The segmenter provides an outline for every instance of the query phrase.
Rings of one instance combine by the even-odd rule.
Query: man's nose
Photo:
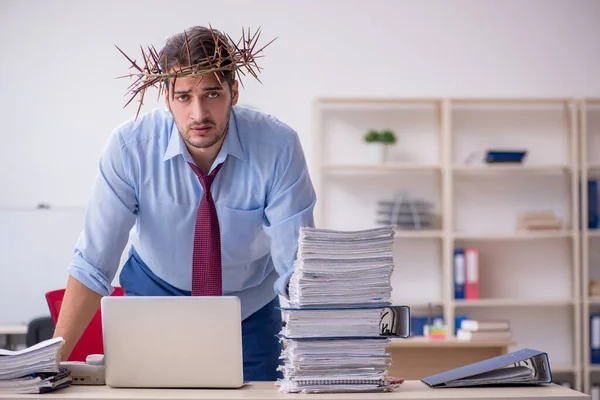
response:
[[[200,99],[195,99],[192,103],[190,113],[190,119],[194,120],[199,122],[208,117],[208,110]]]

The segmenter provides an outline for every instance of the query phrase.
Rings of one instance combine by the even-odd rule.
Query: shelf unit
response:
[[[583,338],[583,389],[590,394],[591,383],[600,383],[600,365],[591,364],[590,350],[590,315],[592,311],[600,312],[600,298],[590,296],[588,286],[591,279],[600,280],[600,255],[598,251],[600,243],[600,230],[588,228],[587,218],[584,218],[581,225],[582,284],[583,326],[582,330]],[[589,208],[588,199],[588,185],[584,184],[590,177],[600,181],[600,155],[597,150],[600,146],[600,99],[582,99],[579,106],[581,131],[580,150],[581,192],[581,214],[587,217]]]
[[[581,237],[577,223],[580,170],[578,112],[582,101],[575,99],[499,99],[324,98],[315,100],[312,175],[319,200],[314,213],[317,227],[352,230],[375,227],[377,201],[393,199],[399,192],[432,202],[439,223],[433,230],[417,231],[397,230],[394,251],[396,266],[392,279],[394,303],[410,305],[414,313],[433,313],[443,315],[450,332],[454,332],[455,316],[466,315],[475,318],[505,318],[510,320],[517,348],[532,347],[548,351],[556,373],[570,381],[575,389],[582,389],[582,354]],[[453,285],[453,252],[460,245],[480,248],[480,290],[483,298],[476,300],[455,300]],[[510,206],[514,202],[525,211],[540,208],[556,210],[564,222],[563,230],[547,232],[518,232],[515,225],[517,209]],[[486,148],[522,146],[531,150],[523,165],[488,165],[466,161]],[[392,147],[388,161],[382,164],[361,137],[370,129],[392,129],[400,140]]]

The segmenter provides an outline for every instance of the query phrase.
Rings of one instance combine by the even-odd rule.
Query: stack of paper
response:
[[[297,307],[316,305],[362,304],[391,304],[391,290],[390,280],[393,269],[393,249],[394,231],[392,226],[367,230],[347,232],[312,228],[301,228],[299,238],[299,250],[294,264],[295,272],[290,281],[289,294],[291,304]]]
[[[291,307],[282,309],[283,325],[280,335],[287,342],[281,357],[285,364],[279,368],[284,372],[284,377],[278,383],[282,392],[318,393],[323,392],[359,392],[388,391],[396,387],[386,380],[391,361],[391,354],[386,351],[391,336],[400,336],[409,330],[408,323],[409,319],[408,308],[391,306],[391,274],[393,270],[393,249],[394,231],[392,226],[368,230],[348,232],[309,228],[300,228],[299,247],[294,273],[291,278],[289,291]]]
[[[64,342],[62,337],[47,340],[25,349],[18,351],[0,350],[0,393],[20,394],[29,393],[43,393],[71,385],[71,377],[67,369],[60,367],[60,351]]]

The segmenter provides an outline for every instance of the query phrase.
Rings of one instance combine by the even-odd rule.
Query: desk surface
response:
[[[243,388],[230,390],[224,389],[211,390],[185,389],[116,389],[105,386],[73,386],[58,391],[40,395],[6,395],[0,394],[0,399],[62,399],[73,400],[94,399],[98,400],[161,399],[177,400],[196,399],[242,400],[249,399],[255,400],[262,399],[317,399],[332,400],[351,399],[355,400],[362,399],[488,399],[498,398],[509,399],[563,399],[570,400],[589,399],[589,396],[558,385],[530,387],[474,388],[433,389],[419,381],[405,381],[395,392],[381,393],[327,394],[308,395],[304,394],[290,394],[280,393],[273,382],[253,382]]]
[[[392,339],[391,342],[390,347],[398,348],[409,347],[466,347],[470,348],[493,347],[505,347],[515,345],[515,341],[509,340],[497,340],[493,341],[473,340],[459,340],[455,337],[451,337],[444,339],[435,339],[420,337],[409,337],[411,338],[399,339]]]

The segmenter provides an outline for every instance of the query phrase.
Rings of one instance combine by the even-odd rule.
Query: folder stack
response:
[[[283,326],[280,335],[286,344],[281,356],[285,363],[280,368],[284,376],[278,383],[282,392],[297,392],[306,393],[391,391],[396,386],[386,379],[391,362],[391,354],[386,351],[392,336],[408,337],[410,319],[408,306],[391,306],[391,285],[390,280],[394,265],[393,258],[394,229],[390,226],[380,228],[350,232],[308,228],[300,228],[299,249],[289,289],[290,307],[283,308]]]
[[[16,394],[43,393],[69,386],[72,379],[68,370],[60,366],[59,354],[64,341],[61,337],[44,341],[20,351],[12,351],[0,349],[0,394]]]

